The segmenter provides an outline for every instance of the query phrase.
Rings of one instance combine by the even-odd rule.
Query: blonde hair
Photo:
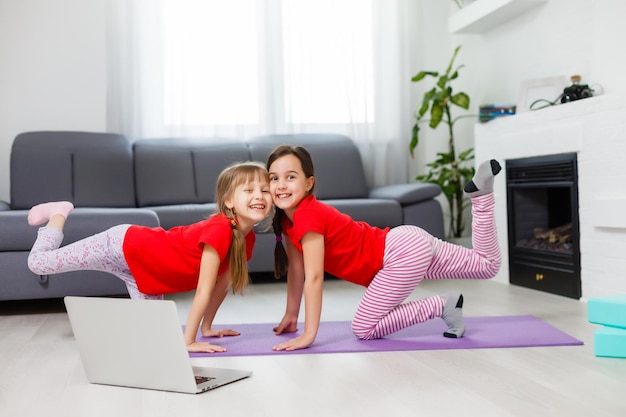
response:
[[[252,161],[234,163],[222,171],[217,180],[216,191],[216,213],[224,215],[231,220],[231,225],[233,233],[232,240],[228,253],[231,282],[231,286],[233,293],[242,292],[249,282],[245,237],[236,227],[237,223],[236,213],[231,209],[227,207],[225,201],[232,197],[237,187],[241,185],[256,179],[264,179],[269,182],[269,175],[264,165],[258,162]]]

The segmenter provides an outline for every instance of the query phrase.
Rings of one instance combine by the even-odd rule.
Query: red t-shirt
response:
[[[152,228],[133,224],[126,233],[123,245],[123,250],[127,263],[140,291],[145,294],[164,294],[189,291],[196,289],[199,277],[200,265],[203,249],[205,244],[212,246],[218,253],[220,260],[218,276],[227,271],[229,267],[227,254],[232,241],[232,231],[229,218],[221,214],[191,225],[174,227],[168,230],[158,227]],[[251,258],[256,236],[252,230],[245,238],[247,259]]]
[[[390,228],[382,229],[373,227],[366,223],[354,220],[349,216],[326,204],[318,201],[315,196],[311,195],[300,202],[293,216],[293,225],[287,217],[283,224],[283,231],[298,250],[302,252],[301,238],[308,232],[315,232],[323,235],[325,248],[324,261],[324,267],[325,271],[339,278],[367,287],[375,275],[382,267],[386,236]]]

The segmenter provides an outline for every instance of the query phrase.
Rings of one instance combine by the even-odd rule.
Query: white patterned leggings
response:
[[[28,258],[28,267],[34,273],[40,275],[49,275],[81,270],[93,270],[111,273],[124,281],[130,296],[134,299],[162,299],[163,295],[148,295],[140,292],[126,262],[122,249],[125,235],[130,225],[126,224],[115,226],[102,232],[60,248],[64,236],[62,231],[49,227],[41,227],[38,231],[38,235]]]
[[[494,277],[499,270],[501,261],[494,215],[495,202],[493,193],[472,198],[472,232],[473,250],[437,239],[419,227],[406,225],[393,228],[387,235],[382,269],[377,274],[368,287],[357,309],[352,324],[353,333],[360,339],[376,339],[433,318],[442,316],[444,303],[444,299],[439,295],[405,303],[406,299],[423,279],[486,279]]]

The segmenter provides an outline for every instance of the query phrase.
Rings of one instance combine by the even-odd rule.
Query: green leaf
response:
[[[449,74],[451,70],[455,59],[461,47],[461,45],[460,45],[456,47],[454,51],[451,59],[446,71],[446,74]]]
[[[436,85],[441,89],[444,89],[448,80],[448,79],[447,75],[442,75],[441,78],[440,76]]]
[[[440,105],[436,103],[435,102],[431,108],[431,119],[429,125],[430,127],[434,129],[438,126],[442,119],[443,115],[443,107]]]
[[[470,148],[464,151],[459,154],[458,159],[462,161],[468,161],[474,159],[474,157],[473,153],[474,149],[472,148]]]
[[[413,126],[412,133],[412,137],[409,148],[410,150],[411,157],[414,158],[414,149],[417,147],[418,143],[418,137],[419,127],[417,123]]]
[[[419,121],[424,115],[427,112],[431,102],[436,92],[436,91],[435,87],[424,94],[421,106],[416,117]]]
[[[421,80],[426,76],[428,75],[430,76],[437,77],[438,76],[438,72],[424,71],[422,71],[420,72],[412,78],[412,82],[417,82]]]
[[[436,88],[433,87],[432,89],[425,93],[424,97],[424,101],[428,101],[432,100],[435,96],[437,92]]]
[[[460,92],[450,97],[450,101],[454,104],[462,108],[467,109],[469,108],[470,100],[469,96],[465,93],[464,92]]]
[[[451,164],[454,160],[453,156],[451,152],[441,153],[442,152],[438,153],[437,154],[439,158],[438,161],[440,161],[441,164]]]
[[[452,196],[456,187],[452,184],[447,184],[449,185],[444,185],[442,188],[443,193],[447,196],[446,197],[449,201],[452,200]]]
[[[443,106],[441,107],[445,106],[447,101],[448,101],[449,95],[449,89],[444,89],[446,90],[441,90],[436,92],[436,93],[432,99],[434,101],[433,105],[437,104],[438,105]]]
[[[418,119],[421,119],[428,110],[429,106],[429,102],[425,101],[426,102],[423,102],[421,107],[419,110],[418,115]]]
[[[465,66],[466,65],[462,64],[455,69],[453,73],[450,77],[450,79],[454,79],[458,78],[459,74],[459,70]]]

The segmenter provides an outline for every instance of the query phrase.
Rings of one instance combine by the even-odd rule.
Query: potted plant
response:
[[[465,228],[464,212],[470,203],[463,191],[464,185],[473,178],[475,171],[474,165],[470,162],[474,159],[473,148],[458,152],[455,146],[454,125],[460,119],[466,117],[476,117],[472,115],[464,115],[453,117],[451,110],[453,105],[468,111],[470,102],[469,96],[463,92],[454,93],[451,85],[452,81],[458,78],[458,72],[463,65],[453,69],[454,62],[461,46],[456,46],[446,71],[442,74],[434,71],[421,71],[412,78],[412,82],[421,82],[427,75],[437,79],[436,84],[425,93],[421,104],[414,115],[416,121],[413,127],[409,149],[412,158],[419,141],[420,123],[428,122],[430,128],[435,129],[443,122],[448,131],[448,151],[437,153],[437,158],[432,162],[425,164],[429,169],[427,173],[416,177],[417,180],[436,184],[440,186],[449,206],[450,218],[448,237],[460,238]],[[429,119],[424,118],[428,113]]]

